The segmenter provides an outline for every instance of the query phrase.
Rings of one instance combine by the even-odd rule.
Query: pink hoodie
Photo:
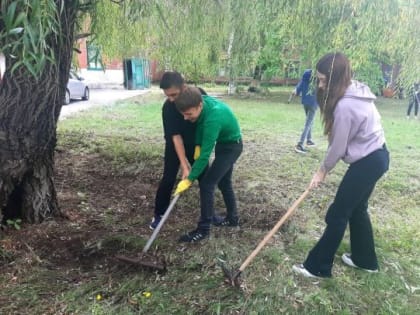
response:
[[[380,120],[380,116],[374,103],[376,97],[370,90],[368,86],[360,82],[353,80],[343,96],[338,102],[334,112],[334,120],[326,156],[321,166],[324,171],[328,172],[333,169],[340,159],[349,164],[353,163],[359,160],[382,147],[385,142],[384,132]]]

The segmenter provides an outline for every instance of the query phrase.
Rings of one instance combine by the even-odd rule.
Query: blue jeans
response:
[[[222,144],[218,143],[215,147],[215,158],[213,162],[201,179],[199,184],[200,190],[201,215],[198,225],[198,229],[205,232],[209,232],[214,212],[214,195],[216,184],[221,191],[227,211],[227,218],[232,222],[237,222],[238,220],[237,207],[236,200],[232,185],[232,176],[234,164],[242,152],[243,146],[242,142],[240,141],[237,143]]]
[[[350,232],[351,254],[352,259],[355,264],[360,267],[373,270],[379,268],[375,251],[374,241],[371,223],[368,211],[368,200],[379,178],[388,170],[389,164],[389,154],[384,144],[384,147],[371,153],[371,154],[350,165],[340,184],[334,200],[327,212],[325,220],[327,225],[322,236],[316,245],[310,252],[304,264],[305,268],[310,272],[315,275],[323,277],[330,277],[333,264],[334,256],[339,246],[344,235],[347,223],[349,223]]]
[[[303,131],[301,135],[300,140],[297,144],[304,145],[305,141],[311,140],[312,138],[311,132],[312,128],[313,122],[317,108],[317,106],[305,105],[304,106],[305,113],[306,115],[306,119]]]

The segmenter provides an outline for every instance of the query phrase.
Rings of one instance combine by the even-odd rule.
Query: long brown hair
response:
[[[323,90],[319,88],[319,85],[317,81],[317,100],[321,111],[324,128],[324,135],[330,135],[334,119],[334,111],[338,101],[344,95],[346,90],[351,83],[352,72],[349,60],[344,54],[337,52],[327,54],[319,60],[316,66],[316,70],[320,73],[326,76],[326,85]]]

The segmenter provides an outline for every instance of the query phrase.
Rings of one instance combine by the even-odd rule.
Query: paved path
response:
[[[117,101],[148,93],[151,90],[136,90],[114,89],[90,89],[90,98],[88,101],[76,100],[72,100],[70,104],[62,106],[60,115],[59,119],[64,119],[69,116],[75,113],[94,107],[112,104]]]

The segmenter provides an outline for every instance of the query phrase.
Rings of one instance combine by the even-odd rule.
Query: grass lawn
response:
[[[181,197],[150,251],[154,255],[164,258],[168,265],[168,272],[160,273],[123,264],[115,259],[116,254],[136,255],[140,253],[151,232],[147,226],[152,216],[154,196],[162,171],[163,141],[161,119],[162,94],[155,92],[107,107],[94,109],[60,122],[58,127],[57,168],[56,185],[61,207],[66,217],[33,226],[23,225],[20,231],[10,227],[0,238],[0,314],[338,314],[420,314],[420,170],[420,121],[405,120],[406,101],[378,98],[377,105],[382,117],[391,158],[390,170],[379,182],[371,198],[370,209],[381,273],[371,274],[344,266],[340,259],[341,254],[350,250],[347,232],[337,253],[332,278],[324,280],[304,279],[292,273],[291,268],[294,263],[302,262],[323,231],[324,216],[347,165],[339,163],[321,187],[311,192],[288,221],[244,271],[241,289],[226,285],[219,263],[224,260],[231,268],[237,268],[305,189],[324,156],[327,144],[318,115],[315,121],[313,139],[318,145],[303,156],[293,151],[304,123],[304,114],[298,99],[287,105],[290,90],[282,88],[263,96],[243,95],[234,97],[220,96],[236,113],[243,133],[244,151],[236,165],[234,178],[241,219],[241,230],[213,227],[211,238],[199,244],[181,244],[176,241],[181,234],[194,228],[200,212],[197,183]],[[222,196],[217,192],[215,208],[223,215]]]

